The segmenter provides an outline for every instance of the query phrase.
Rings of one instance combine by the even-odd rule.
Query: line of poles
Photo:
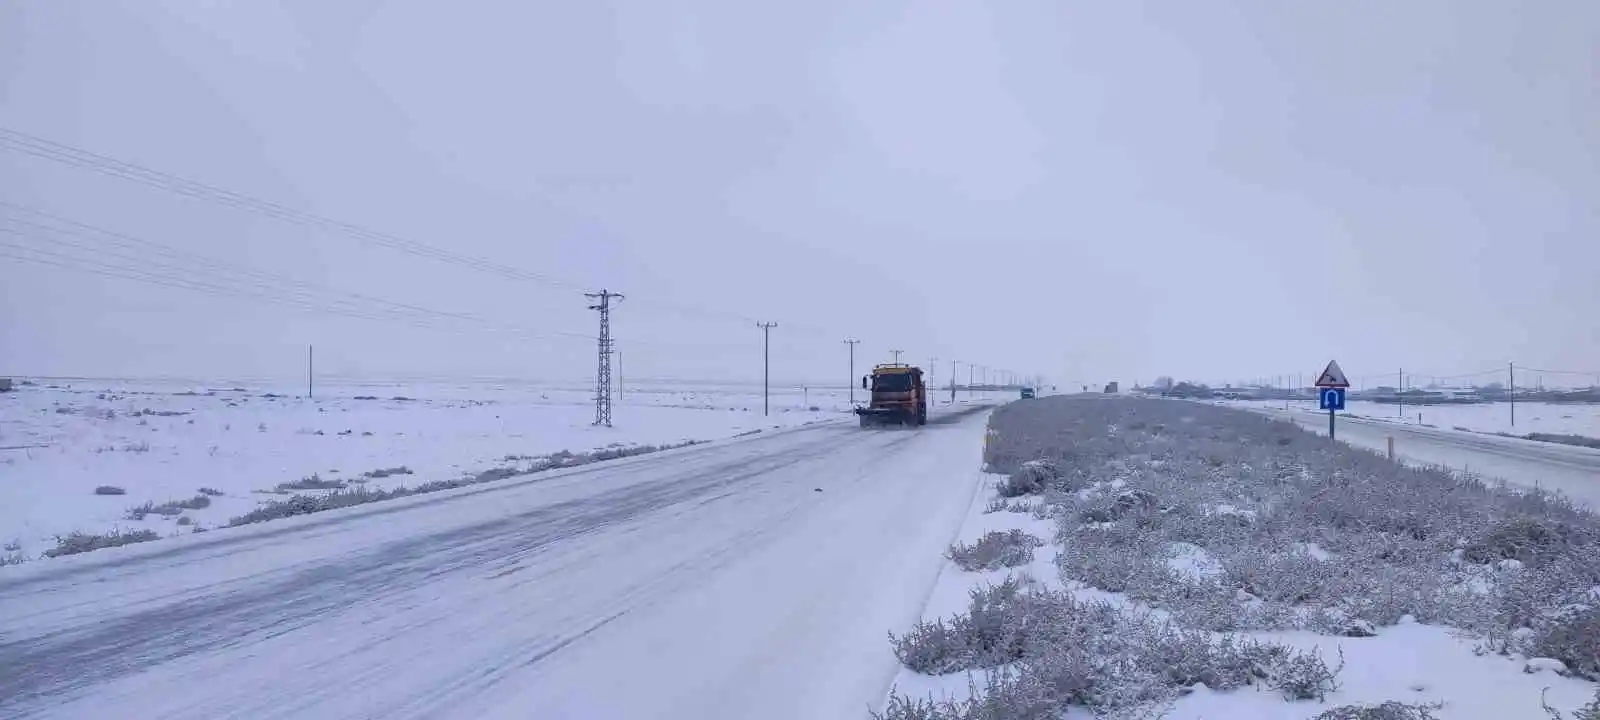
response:
[[[590,298],[598,298],[599,302],[589,307],[600,311],[600,338],[597,356],[596,401],[596,425],[610,426],[613,371],[614,341],[610,334],[609,312],[612,308],[611,299],[622,299],[622,294],[604,291],[586,294]],[[978,387],[990,389],[1015,387],[1023,381],[1023,376],[1017,373],[969,363],[967,389],[970,397]],[[755,326],[762,330],[763,396],[763,416],[770,416],[770,345],[771,331],[779,325],[775,321],[756,321]],[[856,348],[861,339],[850,337],[841,340],[848,348],[850,380],[848,384],[850,405],[855,405]],[[949,385],[952,403],[956,397],[960,360],[952,360],[952,370]],[[904,351],[892,348],[893,363],[900,364]],[[936,356],[930,358],[927,373],[932,376],[939,360]],[[991,385],[991,372],[995,381]],[[308,348],[308,367],[310,361]]]

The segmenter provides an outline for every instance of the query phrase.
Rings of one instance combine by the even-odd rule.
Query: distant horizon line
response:
[[[383,386],[403,384],[438,385],[477,385],[500,384],[530,387],[567,387],[587,389],[593,386],[594,378],[541,378],[522,376],[483,375],[479,376],[417,375],[367,376],[332,373],[313,375],[316,385]],[[232,376],[124,375],[53,375],[0,373],[0,378],[54,383],[117,382],[185,385],[212,390],[227,390],[242,386],[305,387],[306,378]],[[760,379],[717,379],[680,376],[647,376],[635,378],[622,378],[618,384],[624,392],[631,386],[646,383],[689,386],[700,385],[760,388],[763,384]],[[775,389],[791,389],[848,390],[857,386],[852,382],[774,379],[768,385]],[[933,387],[948,390],[949,384],[938,383]],[[957,387],[964,388],[966,384],[958,383]]]
[[[314,375],[313,379],[317,384],[367,386],[380,386],[409,383],[443,385],[448,384],[478,385],[487,384],[502,384],[527,386],[564,385],[588,387],[594,384],[593,378],[570,378],[487,375],[479,376],[417,375],[369,376],[331,373]],[[223,386],[304,385],[306,378],[231,376],[125,375],[70,375],[8,374],[0,373],[0,377],[18,380],[60,382],[119,382],[181,384],[207,387],[213,389],[230,389]],[[652,376],[654,377],[623,378],[619,384],[624,390],[631,384],[650,383],[677,385],[712,385],[762,387],[762,380],[701,378],[678,376]],[[853,383],[800,380],[772,380],[769,385],[775,388],[849,389]]]

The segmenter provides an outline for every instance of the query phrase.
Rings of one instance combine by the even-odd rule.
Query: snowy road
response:
[[[834,423],[478,487],[0,570],[0,715],[9,718],[570,718],[858,718],[880,701],[898,667],[883,634],[916,620],[943,563],[942,554],[975,500],[985,412],[936,419],[923,429],[866,431]]]
[[[1387,438],[1394,437],[1396,453],[1401,459],[1413,463],[1442,465],[1459,470],[1467,470],[1513,483],[1560,491],[1588,507],[1600,509],[1600,451],[1588,448],[1342,416],[1337,421],[1336,433],[1340,441],[1385,453]],[[1300,426],[1324,435],[1328,434],[1326,413],[1268,407],[1252,407],[1248,409],[1280,417],[1288,415]]]

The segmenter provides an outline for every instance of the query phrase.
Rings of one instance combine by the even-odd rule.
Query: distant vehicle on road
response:
[[[1031,387],[1025,387],[1020,389],[1020,399],[1032,399],[1036,397],[1036,390]]]

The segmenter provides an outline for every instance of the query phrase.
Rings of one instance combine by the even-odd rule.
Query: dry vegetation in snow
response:
[[[924,674],[976,671],[970,700],[894,698],[883,715],[890,718],[1055,718],[1074,705],[1107,715],[1156,714],[1200,683],[1214,691],[1252,686],[1278,692],[1287,700],[1319,700],[1340,687],[1341,641],[1378,634],[1384,627],[1413,622],[1457,629],[1473,638],[1477,652],[1517,658],[1535,671],[1600,681],[1600,519],[1554,495],[1520,491],[1442,470],[1408,468],[1251,413],[1181,401],[1043,397],[996,410],[985,455],[986,469],[1004,475],[988,511],[1029,510],[1057,519],[1058,564],[1064,581],[1115,594],[1125,602],[1082,601],[1069,590],[1003,584],[976,589],[965,614],[920,624],[891,640],[903,664]],[[1001,568],[1028,544],[994,532],[975,545],[953,548],[950,556],[968,570]],[[1430,718],[1438,707],[1397,697],[1392,703],[1308,709],[1307,718]],[[1320,652],[1305,652],[1253,638],[1268,631],[1311,631],[1328,637]]]

